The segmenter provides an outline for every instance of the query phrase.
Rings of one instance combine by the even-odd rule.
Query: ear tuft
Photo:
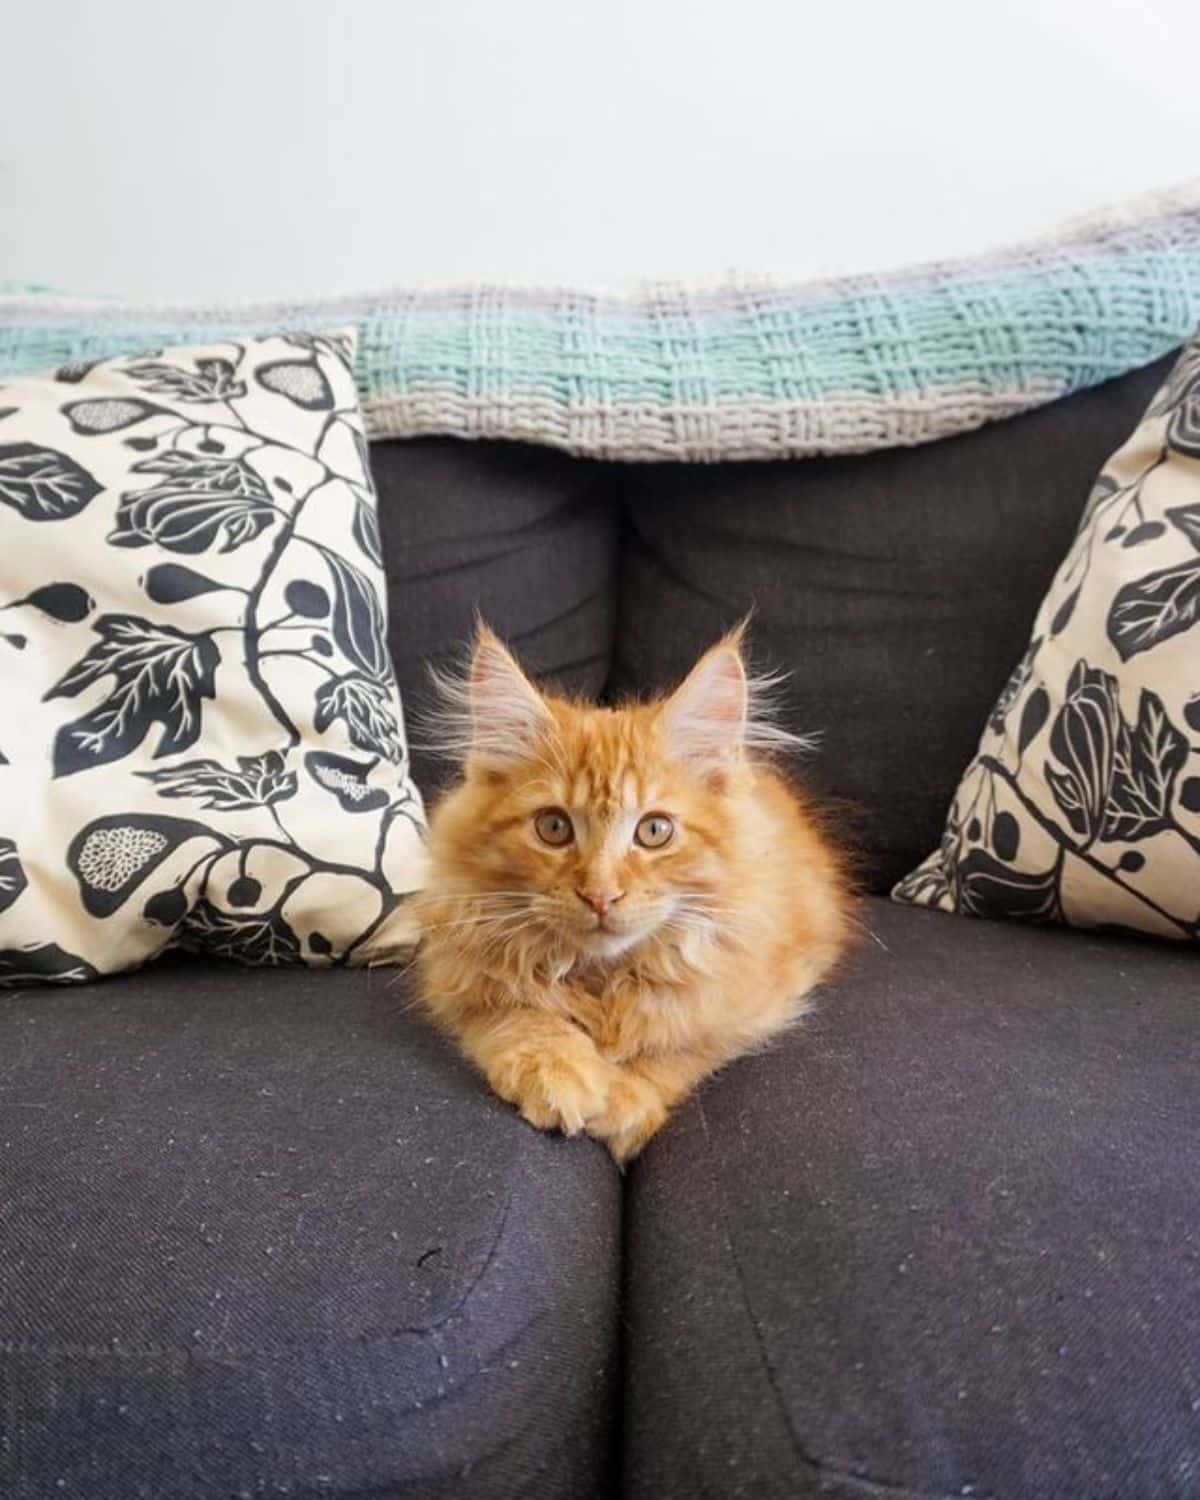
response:
[[[472,751],[495,761],[508,762],[525,758],[535,750],[538,741],[552,723],[544,698],[526,676],[515,659],[488,626],[479,622],[470,672],[470,685],[473,723]]]
[[[433,727],[438,748],[459,758],[476,757],[482,762],[502,769],[535,753],[539,740],[554,723],[543,697],[493,631],[480,620],[467,670],[432,671],[442,701]]]
[[[749,698],[746,672],[740,654],[740,633],[728,636],[704,654],[682,683],[663,705],[661,725],[669,753],[680,759],[717,767],[734,759],[744,747]]]
[[[745,751],[772,754],[809,752],[816,746],[816,737],[795,734],[778,724],[778,694],[788,674],[749,674],[744,663],[743,646],[746,624],[744,620],[704,654],[678,689],[663,705],[661,722],[670,754],[719,769]]]

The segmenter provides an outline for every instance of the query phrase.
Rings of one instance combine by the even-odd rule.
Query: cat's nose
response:
[[[622,899],[625,893],[621,891],[603,892],[589,891],[576,888],[576,893],[597,915],[601,920],[606,916],[610,908]]]

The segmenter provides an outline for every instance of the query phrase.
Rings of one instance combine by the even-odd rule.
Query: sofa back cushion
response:
[[[869,888],[884,890],[937,842],[948,803],[984,719],[1024,645],[1030,620],[1075,529],[1097,468],[1131,429],[1172,363],[1169,359],[1086,392],[956,438],[915,448],[791,463],[629,467],[618,474],[625,513],[617,635],[610,694],[656,691],[682,675],[702,648],[753,606],[751,644],[763,664],[793,673],[784,698],[787,727],[821,732],[821,749],[808,768],[815,789],[853,805],[852,826]]]
[[[373,443],[370,447],[389,590],[389,645],[408,714],[413,772],[423,794],[435,793],[452,770],[430,743],[427,714],[432,694],[427,664],[443,664],[468,642],[477,610],[515,648],[532,672],[572,692],[599,696],[609,673],[615,609],[618,511],[599,494],[606,467],[530,445],[429,438]]]

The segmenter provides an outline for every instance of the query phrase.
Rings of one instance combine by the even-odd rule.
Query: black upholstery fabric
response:
[[[216,1497],[576,1497],[608,1494],[614,1421],[620,1198],[618,1175],[600,1146],[538,1134],[495,1098],[408,1008],[412,997],[393,974],[254,971],[196,963],[164,965],[102,986],[6,997],[0,1003],[0,1487],[4,1500],[212,1500]]]
[[[1133,428],[1172,361],[1165,362],[1017,418],[945,442],[854,457],[783,464],[629,467],[620,474],[627,518],[613,693],[655,691],[682,675],[700,650],[754,605],[753,640],[768,664],[793,670],[788,706],[794,727],[822,732],[822,751],[811,768],[814,786],[857,806],[865,873],[873,889],[886,889],[938,844],[947,806],[1000,688],[1024,650],[1036,608],[1073,534],[1090,487],[1102,463]]]
[[[615,612],[618,509],[600,496],[606,468],[545,449],[512,443],[475,443],[433,438],[370,445],[390,598],[389,643],[405,705],[415,776],[426,794],[444,781],[446,767],[429,749],[420,710],[431,700],[427,662],[440,663],[470,640],[476,610],[518,651],[529,670],[574,692],[598,697],[609,673]]]
[[[773,1051],[738,1063],[705,1087],[634,1165],[627,1202],[627,1356],[625,1494],[634,1499],[987,1496],[1002,1500],[1163,1500],[1200,1493],[1200,1047],[1196,956],[1177,948],[946,917],[870,901],[865,915],[873,936],[806,1025]]]

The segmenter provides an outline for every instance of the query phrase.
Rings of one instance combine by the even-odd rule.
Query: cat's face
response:
[[[574,950],[598,957],[614,957],[670,923],[682,935],[718,907],[723,873],[722,848],[728,837],[719,792],[664,758],[652,722],[640,711],[580,710],[556,705],[556,726],[543,737],[539,758],[471,778],[471,811],[479,839],[469,858],[479,880],[491,888],[524,893],[531,921]]]
[[[480,634],[469,684],[472,738],[464,783],[439,809],[434,832],[439,853],[459,886],[480,893],[479,909],[498,912],[497,932],[516,942],[543,939],[557,950],[598,959],[611,959],[656,935],[669,933],[682,943],[700,938],[721,917],[723,889],[735,874],[733,809],[726,791],[736,768],[745,716],[746,682],[736,645],[710,651],[675,695],[661,703],[614,709],[579,706],[541,695],[492,635]]]

